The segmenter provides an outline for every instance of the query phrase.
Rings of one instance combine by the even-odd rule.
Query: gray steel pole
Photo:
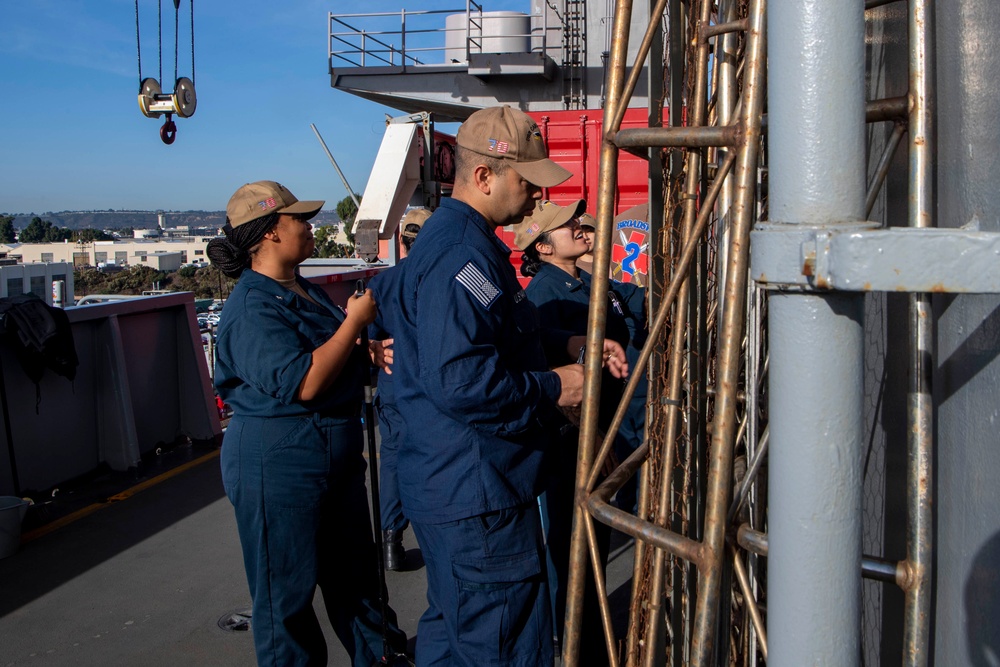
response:
[[[933,504],[934,526],[932,633],[930,665],[989,665],[1000,652],[998,624],[1000,565],[1000,451],[997,423],[997,389],[1000,385],[1000,370],[995,323],[1000,312],[1000,296],[971,295],[934,295],[937,357],[933,363],[934,431],[938,439],[934,460]],[[960,0],[935,3],[935,33],[936,142],[935,204],[939,227],[979,226],[983,231],[1000,232],[1000,198],[998,194],[998,167],[1000,99],[996,92],[997,73],[1000,69],[1000,13],[995,0]]]
[[[798,667],[802,665],[857,666],[860,660],[861,592],[861,558],[863,343],[863,294],[771,292],[769,306],[770,362],[770,427],[768,604],[769,666]],[[770,203],[771,223],[836,229],[837,224],[864,219],[865,185],[864,23],[861,8],[849,10],[838,0],[803,3],[796,0],[772,0],[768,16]]]
[[[315,124],[309,124],[320,143],[329,159],[340,177],[345,188],[356,207],[360,208],[360,202],[347,180],[339,166],[316,127]]]

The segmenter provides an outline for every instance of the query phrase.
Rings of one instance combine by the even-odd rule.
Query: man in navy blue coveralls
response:
[[[575,364],[548,371],[539,335],[537,314],[520,287],[509,260],[510,251],[495,234],[495,227],[517,223],[532,212],[543,187],[552,187],[568,179],[571,173],[550,161],[536,124],[523,113],[505,106],[477,111],[461,127],[457,135],[456,180],[453,192],[427,221],[392,290],[381,296],[380,310],[392,312],[394,339],[393,370],[398,408],[405,421],[407,436],[399,449],[398,474],[404,513],[410,519],[427,567],[429,606],[418,624],[417,665],[524,666],[553,664],[552,630],[537,502],[544,451],[550,440],[546,424],[558,422],[557,406],[577,406],[582,399],[583,367]]]

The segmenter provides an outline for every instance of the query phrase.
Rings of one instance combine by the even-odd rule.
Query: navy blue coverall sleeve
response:
[[[258,304],[247,304],[247,310],[230,323],[230,332],[225,341],[229,348],[226,352],[237,375],[244,381],[259,391],[287,405],[294,403],[301,383],[312,362],[311,352],[323,342],[311,340],[289,321],[282,309],[275,307],[270,297],[263,296]],[[247,299],[254,300],[257,295],[251,292]],[[332,330],[325,334],[327,338],[333,334]]]

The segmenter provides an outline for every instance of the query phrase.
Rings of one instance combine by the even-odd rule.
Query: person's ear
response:
[[[538,252],[540,256],[543,255],[547,256],[554,254],[554,247],[551,243],[545,242],[538,242],[535,247]]]
[[[486,164],[479,164],[474,168],[473,175],[473,182],[476,188],[484,194],[490,194],[492,184],[491,177],[495,174]]]

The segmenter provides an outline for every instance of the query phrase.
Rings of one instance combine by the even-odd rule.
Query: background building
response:
[[[96,267],[110,263],[121,266],[146,265],[158,270],[175,270],[183,264],[208,261],[204,251],[212,236],[200,236],[158,240],[136,239],[131,240],[99,241],[83,243],[26,243],[0,244],[0,252],[7,252],[8,256],[27,264],[42,262],[67,262],[77,269],[84,267]],[[177,255],[179,259],[173,267],[173,255]],[[158,255],[170,255],[169,259]]]
[[[67,302],[67,296],[72,298],[74,286],[73,266],[66,262],[36,262],[38,263],[5,265],[0,266],[0,298],[14,297],[29,292],[45,300],[46,304],[63,306],[72,304],[71,300]]]

